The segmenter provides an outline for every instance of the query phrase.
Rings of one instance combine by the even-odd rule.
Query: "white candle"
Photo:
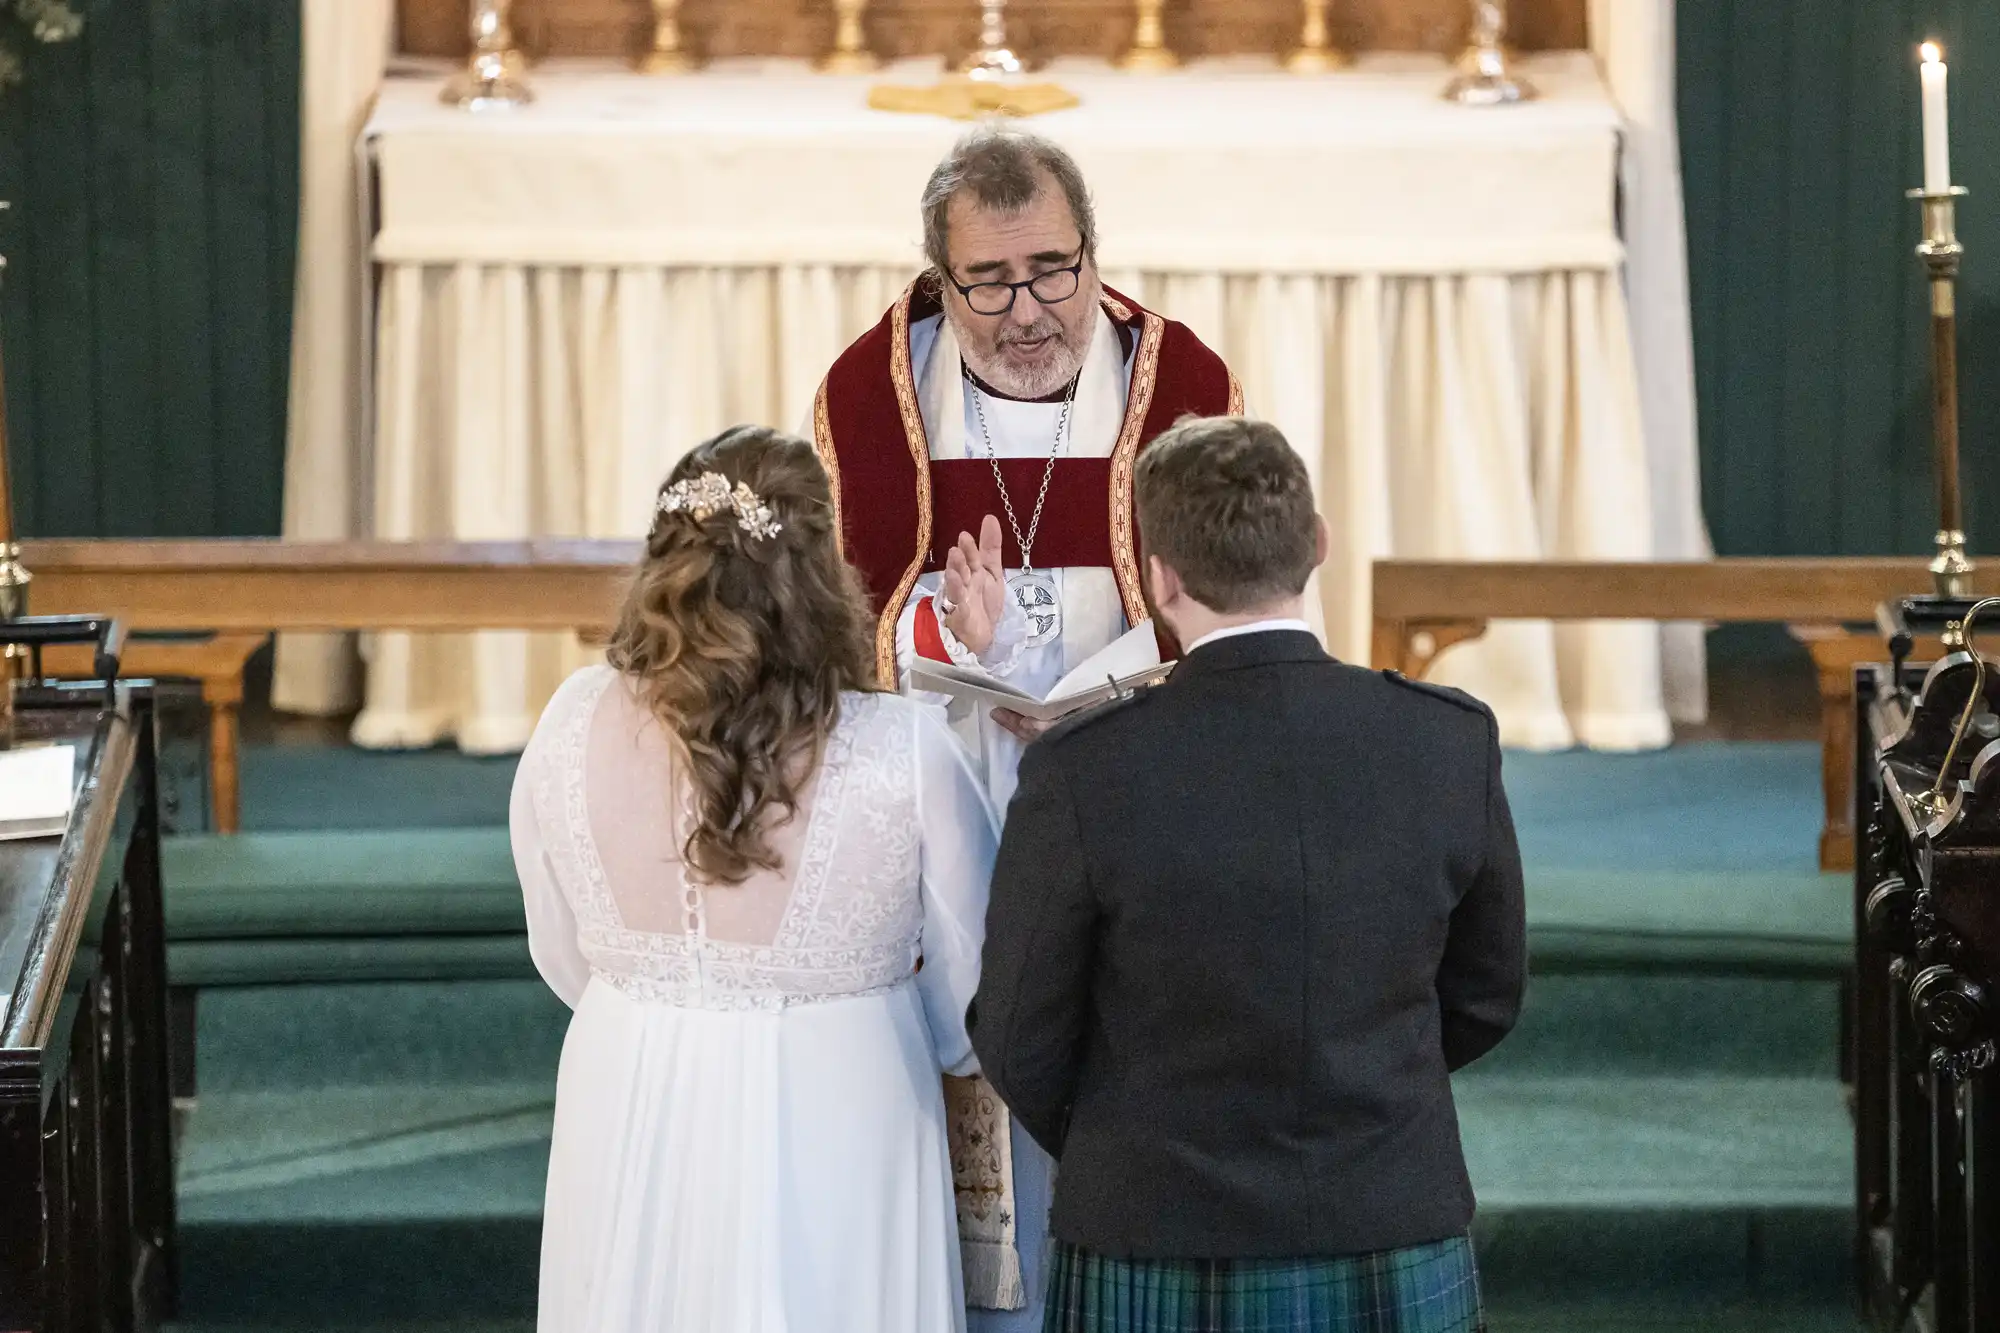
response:
[[[1925,190],[1931,193],[1943,193],[1951,188],[1947,99],[1948,68],[1943,61],[1940,47],[1935,42],[1925,42],[1922,47],[1923,62],[1920,68],[1922,87],[1925,179]]]

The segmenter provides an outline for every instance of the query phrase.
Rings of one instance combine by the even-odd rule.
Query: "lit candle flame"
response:
[[[1923,62],[1927,64],[1937,64],[1942,62],[1942,50],[1939,44],[1933,41],[1926,41],[1920,48]]]

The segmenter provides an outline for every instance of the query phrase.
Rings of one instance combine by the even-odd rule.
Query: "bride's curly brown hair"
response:
[[[839,555],[830,484],[810,444],[765,427],[738,426],[708,440],[679,462],[660,490],[716,472],[733,488],[744,482],[769,509],[781,528],[773,537],[753,536],[728,505],[700,520],[689,512],[656,513],[607,653],[611,665],[636,680],[644,701],[684,747],[696,818],[682,849],[686,865],[704,881],[737,885],[755,871],[780,868],[769,835],[797,813],[800,787],[811,777],[839,712],[841,692],[874,690],[871,614],[858,577]]]

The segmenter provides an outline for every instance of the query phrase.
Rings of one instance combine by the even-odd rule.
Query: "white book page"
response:
[[[1118,691],[1161,677],[1169,668],[1161,662],[1151,620],[1141,623],[1063,677],[1046,697],[1038,697],[982,672],[920,658],[909,671],[911,687],[1016,712],[1039,721],[1051,721],[1112,698]]]
[[[914,689],[942,694],[986,708],[1004,708],[1030,717],[1045,720],[1059,716],[1077,705],[1067,702],[1049,703],[990,679],[976,682],[930,674],[920,665],[911,668],[911,684]]]
[[[0,751],[0,822],[45,821],[65,818],[70,812],[74,789],[75,749],[67,744]]]
[[[1007,700],[1039,702],[1039,697],[1001,680],[982,670],[920,657],[913,662],[910,671],[913,688],[954,695],[967,691],[991,695]]]
[[[1046,697],[1051,702],[1093,691],[1114,681],[1122,683],[1162,665],[1152,621],[1148,618],[1083,662],[1057,682]]]

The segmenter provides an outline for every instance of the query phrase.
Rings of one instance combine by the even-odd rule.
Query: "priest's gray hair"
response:
[[[1080,169],[1066,150],[1042,136],[1000,125],[978,128],[962,136],[931,174],[922,197],[925,255],[940,273],[949,273],[948,216],[951,201],[962,192],[969,192],[974,202],[984,208],[1008,214],[1025,208],[1040,195],[1051,176],[1062,191],[1081,236],[1084,255],[1094,261],[1096,239],[1094,209]]]

